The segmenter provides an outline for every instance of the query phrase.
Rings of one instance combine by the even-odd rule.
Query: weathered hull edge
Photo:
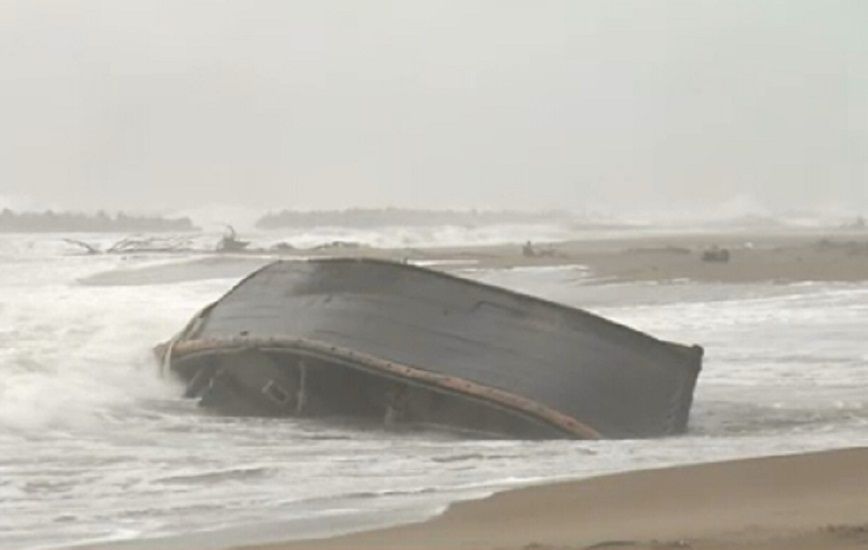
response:
[[[289,351],[297,354],[329,359],[349,367],[375,373],[380,375],[423,385],[487,402],[538,420],[559,430],[566,436],[581,439],[599,439],[603,437],[601,433],[576,419],[527,398],[460,378],[442,375],[319,342],[306,339],[278,338],[240,338],[222,339],[175,341],[159,346],[155,351],[162,364],[170,367],[173,363],[195,355],[215,355],[245,349],[256,349],[262,351]]]
[[[529,294],[463,277],[446,272],[409,263],[399,263],[389,260],[364,257],[323,257],[304,260],[277,260],[254,270],[235,284],[219,299],[200,310],[189,323],[173,340],[196,337],[202,322],[211,311],[239,289],[262,273],[279,264],[293,263],[326,264],[354,263],[359,264],[380,264],[423,273],[427,276],[431,276],[458,284],[485,290],[493,290],[505,296],[509,296],[527,303],[540,305],[581,317],[589,318],[617,332],[687,349],[699,349],[701,360],[703,349],[700,345],[689,346],[661,340],[651,335],[626,325],[572,306]],[[700,364],[696,371],[702,370]]]
[[[704,356],[704,348],[698,345],[694,345],[688,348],[684,348],[685,351],[693,355],[691,363],[687,365],[687,374],[678,387],[675,399],[678,403],[673,419],[673,423],[669,428],[669,434],[680,434],[686,432],[688,428],[690,413],[692,406],[695,387],[702,367],[702,360]]]

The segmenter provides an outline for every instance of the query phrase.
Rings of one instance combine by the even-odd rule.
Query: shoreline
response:
[[[689,280],[696,282],[741,284],[747,283],[852,282],[868,281],[868,232],[808,231],[792,233],[748,232],[730,233],[675,233],[620,236],[602,239],[568,240],[533,245],[534,256],[524,255],[522,243],[487,245],[443,246],[388,248],[341,245],[317,249],[253,250],[229,254],[201,251],[191,253],[195,259],[176,265],[139,268],[91,275],[83,281],[87,284],[126,284],[171,283],[202,278],[239,278],[272,261],[332,257],[360,257],[409,262],[450,272],[466,269],[495,269],[581,266],[588,269],[590,284]],[[729,251],[729,262],[703,261],[702,254],[716,246]]]
[[[233,550],[335,550],[340,549],[497,550],[581,550],[595,548],[644,550],[685,548],[699,550],[718,550],[726,548],[757,548],[769,550],[856,549],[868,546],[868,447],[756,458],[636,471],[509,490],[480,500],[455,503],[443,514],[424,522],[321,539],[259,545],[237,546]]]
[[[783,283],[814,281],[856,282],[868,280],[868,236],[863,232],[811,232],[781,234],[764,232],[724,233],[677,233],[637,235],[604,239],[572,240],[538,244],[534,256],[523,255],[522,244],[411,249],[362,249],[349,255],[363,255],[395,260],[426,261],[448,261],[450,269],[463,267],[452,260],[467,260],[464,267],[487,268],[535,267],[578,265],[586,266],[598,282],[672,281],[686,279],[699,282],[742,283],[768,282]],[[725,249],[730,253],[729,262],[703,261],[702,254],[714,247]]]

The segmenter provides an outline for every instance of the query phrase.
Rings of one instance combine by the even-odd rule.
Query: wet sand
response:
[[[718,550],[734,548],[773,550],[836,550],[868,548],[868,448],[779,457],[772,457],[635,472],[515,490],[477,501],[455,504],[443,515],[423,523],[321,540],[249,547],[245,550],[345,550],[349,549],[456,550],[646,550],[675,549]]]

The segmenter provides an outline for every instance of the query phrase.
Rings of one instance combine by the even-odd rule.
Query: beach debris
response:
[[[868,524],[834,524],[821,527],[821,532],[832,535],[845,540],[857,541],[863,544],[868,544]]]
[[[106,253],[113,254],[154,252],[171,252],[176,253],[193,251],[193,246],[192,241],[186,237],[130,236],[116,242],[106,249]]]
[[[244,250],[249,246],[249,241],[244,241],[237,238],[237,234],[234,228],[230,225],[226,225],[227,230],[222,237],[217,246],[217,252],[239,252]]]
[[[703,252],[701,258],[703,262],[722,263],[726,263],[730,261],[730,251],[726,248],[722,248],[717,245],[714,245]]]
[[[185,237],[145,236],[130,236],[122,239],[103,249],[99,245],[86,242],[78,239],[64,238],[65,242],[85,249],[88,255],[105,254],[120,254],[154,252],[169,252],[176,253],[193,251],[191,239]]]
[[[527,241],[522,248],[522,255],[527,258],[536,257],[554,257],[559,255],[558,251],[551,247],[545,248],[536,248],[531,241]]]
[[[468,433],[524,438],[632,438],[677,434],[686,430],[695,382],[701,367],[702,348],[666,342],[578,309],[409,264],[370,259],[334,258],[271,263],[247,276],[227,294],[198,313],[178,335],[155,350],[165,370],[186,381],[186,395],[206,407],[229,414],[325,418],[341,417],[396,429],[446,427]]]
[[[101,254],[102,250],[96,245],[91,244],[81,240],[68,238],[64,238],[63,240],[68,243],[77,246],[84,248],[87,254],[90,255]]]

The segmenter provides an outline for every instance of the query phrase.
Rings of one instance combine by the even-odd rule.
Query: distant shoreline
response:
[[[168,254],[196,254],[204,257],[195,265],[186,265],[195,278],[212,276],[239,277],[270,261],[330,257],[366,257],[409,262],[453,272],[468,269],[500,269],[566,266],[583,266],[591,275],[584,283],[604,284],[635,281],[667,283],[682,280],[716,283],[746,283],[855,282],[868,281],[868,235],[864,232],[833,232],[816,230],[794,233],[763,233],[753,232],[617,235],[601,238],[531,244],[532,254],[526,254],[522,243],[486,245],[377,248],[358,243],[339,242],[308,248],[276,245],[265,249],[251,248],[228,255],[211,250],[155,251]],[[131,269],[126,275],[136,280],[143,276],[158,282],[169,274],[148,267],[152,272]],[[728,261],[704,261],[704,255],[715,247],[728,252]],[[184,274],[177,268],[172,268],[173,281]],[[95,278],[120,279],[116,275]]]
[[[537,267],[565,265],[582,265],[590,270],[596,282],[643,281],[674,281],[684,279],[696,281],[729,283],[829,281],[868,281],[868,233],[860,231],[841,231],[813,230],[796,232],[700,232],[621,235],[598,238],[532,244],[529,255],[523,243],[469,246],[423,247],[384,249],[361,246],[347,249],[340,247],[291,251],[287,256],[319,257],[340,255],[373,257],[393,260],[434,263],[443,262],[447,269]],[[728,260],[724,262],[704,261],[704,254],[716,247],[728,252]]]
[[[55,212],[50,210],[41,212],[19,212],[6,209],[0,211],[0,233],[51,233],[55,232],[70,233],[166,232],[183,232],[199,230],[188,217],[168,218],[157,216],[128,215],[122,212],[111,215],[102,211],[92,214],[73,212]]]

